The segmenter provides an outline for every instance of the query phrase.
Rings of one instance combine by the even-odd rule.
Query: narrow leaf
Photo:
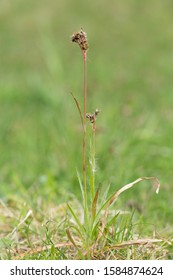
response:
[[[78,247],[75,242],[71,234],[69,229],[66,229],[66,232],[69,239],[74,246],[78,251],[79,254],[82,259],[84,259],[83,255]]]
[[[73,238],[72,237],[69,229],[66,229],[66,232],[69,239],[73,245],[77,248],[78,248]]]
[[[108,223],[106,225],[107,228],[110,228],[108,227],[115,223],[116,220],[119,215],[120,211],[118,213],[113,216],[110,220],[109,222],[108,220]]]
[[[144,245],[152,243],[159,243],[164,241],[161,239],[151,239],[147,238],[145,239],[139,239],[126,241],[115,245],[109,247],[109,249],[121,249],[125,247],[127,247],[133,245]]]
[[[94,221],[96,214],[97,204],[99,192],[99,189],[98,189],[95,194],[94,199],[92,203],[92,217],[93,221]]]
[[[107,218],[110,205],[111,205],[116,201],[120,194],[134,186],[136,184],[144,180],[150,180],[154,181],[154,185],[156,188],[156,192],[158,195],[160,184],[157,178],[155,177],[142,177],[126,185],[121,188],[110,197],[99,210],[97,214],[98,215],[101,210],[106,206],[104,216],[102,224],[102,227],[99,235],[98,236],[97,241],[99,240],[103,233],[106,223]]]
[[[73,94],[72,92],[71,94],[74,100],[78,110],[81,120],[82,125],[83,127],[83,118],[81,109],[79,104],[76,98]]]
[[[115,193],[113,194],[108,203],[108,204],[107,208],[108,207],[113,203],[116,201],[120,194],[127,190],[128,189],[132,188],[134,185],[142,181],[146,180],[150,180],[154,181],[154,185],[156,188],[156,194],[158,194],[160,186],[160,183],[156,177],[142,177],[126,185],[121,188]]]
[[[76,170],[77,174],[77,176],[79,184],[81,190],[83,201],[84,203],[84,192],[83,185],[81,180],[80,175],[78,171],[79,170]]]
[[[82,234],[80,230],[77,226],[73,225],[71,225],[70,228],[73,228],[79,235],[84,242],[85,240],[85,238]]]
[[[82,232],[85,232],[85,230],[83,226],[74,212],[70,205],[67,203],[67,205],[71,213],[77,224]]]
[[[103,202],[105,202],[107,199],[108,193],[110,189],[110,185],[111,186],[109,183],[108,187],[104,188],[103,198]]]

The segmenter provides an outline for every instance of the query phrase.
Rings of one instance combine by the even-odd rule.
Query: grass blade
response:
[[[81,258],[84,259],[84,257],[81,252],[74,240],[71,234],[69,229],[66,229],[66,233],[69,239],[74,246],[77,250]]]
[[[69,239],[74,246],[74,247],[78,248],[73,238],[72,237],[69,229],[66,229],[66,232]]]
[[[85,239],[80,230],[77,226],[73,225],[70,225],[70,228],[74,229],[79,235],[84,242],[85,240]]]
[[[72,92],[71,94],[74,100],[79,113],[81,119],[82,127],[84,126],[84,123],[81,109],[79,104],[76,98],[73,94]]]
[[[147,239],[143,238],[145,239],[140,239],[125,241],[109,247],[109,249],[120,249],[134,245],[146,245],[152,243],[159,243],[164,241],[161,239],[155,239],[145,238]]]
[[[156,177],[142,177],[126,185],[121,188],[115,193],[112,196],[108,202],[107,208],[108,207],[116,201],[120,194],[127,190],[128,189],[132,188],[133,186],[142,181],[146,180],[150,180],[154,181],[154,185],[156,188],[156,194],[158,194],[160,186],[160,183]]]
[[[142,181],[146,180],[150,180],[154,181],[154,186],[156,189],[156,194],[158,194],[160,186],[160,183],[156,177],[142,177],[124,186],[117,191],[110,197],[108,199],[102,206],[99,210],[97,214],[98,216],[101,211],[101,210],[105,208],[104,219],[103,217],[102,227],[99,235],[97,241],[99,240],[103,233],[105,227],[108,214],[109,208],[117,199],[121,193],[122,193],[128,189],[132,188],[133,186]]]
[[[80,175],[78,171],[79,170],[76,170],[77,174],[77,176],[79,184],[80,187],[83,200],[84,203],[84,190],[83,185],[81,180]]]
[[[109,228],[113,223],[114,225],[114,223],[119,215],[120,214],[120,210],[118,213],[113,216],[110,220],[110,221],[107,222],[106,227]]]
[[[94,221],[96,214],[97,204],[99,192],[99,189],[98,189],[95,194],[94,201],[93,199],[92,206],[92,220]]]
[[[78,218],[69,204],[67,202],[67,205],[70,211],[78,226],[83,233],[85,233],[85,229],[83,225],[81,223]]]

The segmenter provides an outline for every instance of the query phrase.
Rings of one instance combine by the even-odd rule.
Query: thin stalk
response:
[[[91,172],[90,179],[90,189],[91,197],[91,201],[93,201],[95,196],[95,173],[96,165],[95,161],[96,141],[96,125],[95,120],[92,127],[91,147],[91,151],[90,158],[91,156],[90,171]]]
[[[83,58],[84,64],[84,70],[83,75],[84,73],[83,82],[83,115],[82,113],[81,118],[83,125],[83,136],[82,155],[82,159],[83,179],[83,197],[84,203],[83,201],[84,211],[84,225],[86,233],[86,242],[87,252],[89,248],[90,238],[89,240],[90,234],[90,226],[91,228],[89,217],[88,195],[87,192],[87,161],[86,157],[87,143],[87,129],[86,122],[87,102],[87,82],[86,75],[87,59],[87,55],[88,45],[86,33],[82,29],[78,32],[75,32],[72,36],[72,42],[73,42],[77,43],[82,51]],[[77,106],[80,113],[81,113],[81,111],[78,102],[75,101]]]
[[[83,158],[83,177],[84,195],[84,203],[85,219],[85,223],[87,227],[87,228],[89,232],[89,218],[88,214],[87,189],[87,178],[86,161],[86,146],[87,128],[86,121],[87,103],[87,82],[86,75],[87,57],[87,52],[85,51],[83,51],[84,70],[84,77],[83,84],[84,82],[83,95],[84,104],[83,107],[83,152],[82,150]]]
[[[86,64],[87,58],[87,54],[84,50],[83,54],[84,64],[84,89],[83,87],[84,100],[83,117],[83,179],[84,187],[84,191],[86,194],[87,197],[87,192],[86,175],[86,119],[87,97],[86,79]]]

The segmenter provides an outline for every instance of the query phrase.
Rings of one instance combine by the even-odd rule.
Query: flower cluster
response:
[[[72,35],[71,40],[72,38],[72,42],[74,42],[78,43],[78,44],[82,51],[86,52],[88,49],[87,35],[86,34],[82,29],[82,27],[80,32],[76,32]]]

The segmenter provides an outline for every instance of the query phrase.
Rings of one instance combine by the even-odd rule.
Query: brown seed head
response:
[[[96,118],[100,112],[100,110],[96,109],[94,113],[93,114],[89,113],[86,114],[86,118],[88,118],[93,125],[96,121]]]
[[[72,35],[71,40],[72,38],[72,42],[74,42],[78,43],[78,44],[82,51],[86,52],[88,49],[87,35],[86,34],[82,29],[82,27],[80,32],[76,32]]]

